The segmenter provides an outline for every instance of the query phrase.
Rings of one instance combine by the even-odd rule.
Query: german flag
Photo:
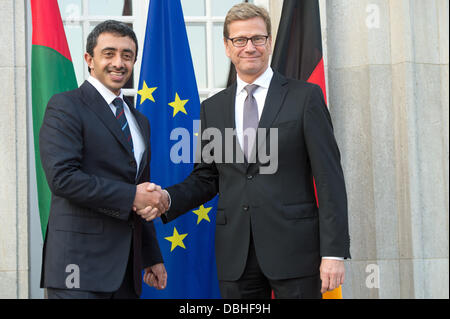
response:
[[[271,65],[272,69],[277,71],[287,77],[305,81],[319,85],[322,89],[326,103],[326,89],[324,68],[319,5],[318,0],[284,0],[281,18],[274,48]],[[334,290],[323,294],[323,299],[342,299],[342,292],[341,286]]]

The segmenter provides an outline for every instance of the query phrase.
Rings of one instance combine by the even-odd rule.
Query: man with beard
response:
[[[110,20],[97,25],[88,36],[85,57],[90,76],[78,89],[53,96],[49,101],[40,133],[40,152],[43,166],[52,195],[50,216],[44,244],[41,286],[47,288],[48,298],[83,298],[95,299],[138,298],[141,292],[142,271],[145,267],[145,281],[159,289],[165,288],[167,276],[152,222],[145,222],[134,210],[150,205],[163,209],[167,208],[159,191],[150,192],[146,190],[150,176],[150,126],[146,117],[136,110],[123,95],[122,88],[130,78],[134,64],[137,58],[138,46],[136,37],[132,29],[120,22]]]

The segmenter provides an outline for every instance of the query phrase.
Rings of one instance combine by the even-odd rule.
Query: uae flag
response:
[[[272,58],[271,67],[288,78],[292,78],[314,83],[320,86],[326,102],[326,91],[324,67],[323,56],[319,5],[318,0],[284,0],[280,22]],[[341,287],[322,295],[324,299],[342,299],[342,294]]]
[[[45,236],[50,208],[50,203],[51,195],[42,166],[40,159],[39,144],[39,131],[41,127],[47,103],[54,94],[74,89],[77,87],[77,83],[58,5],[57,0],[31,0],[32,22],[32,60],[31,64],[32,90],[32,111],[35,157],[38,198],[41,227],[43,237]]]

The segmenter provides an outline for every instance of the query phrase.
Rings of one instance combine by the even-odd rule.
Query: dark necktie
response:
[[[132,138],[130,130],[124,111],[123,100],[120,98],[115,98],[112,103],[116,106],[116,111],[115,116],[118,121],[122,131],[124,134],[126,139],[130,146],[132,151],[134,151]]]
[[[132,252],[133,256],[128,256],[134,261],[132,262],[133,268],[133,276],[134,290],[136,294],[140,295],[142,287],[142,271],[141,267],[142,263],[142,249],[141,245],[142,239],[142,219],[136,214],[132,214],[133,233],[132,248],[133,246]],[[130,146],[133,153],[134,153],[134,150],[132,138],[129,126],[125,115],[124,110],[123,100],[120,98],[115,98],[112,103],[116,106],[116,111],[115,115],[124,134],[126,139]]]
[[[244,88],[247,92],[247,96],[244,102],[243,116],[244,150],[245,157],[249,160],[251,151],[253,147],[256,136],[256,132],[258,125],[259,120],[257,102],[253,95],[254,91],[258,88],[258,85],[252,84],[253,85],[248,85]]]

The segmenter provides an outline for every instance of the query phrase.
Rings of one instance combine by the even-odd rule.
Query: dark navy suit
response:
[[[162,262],[162,258],[157,240],[153,223],[145,222],[132,211],[137,184],[148,181],[150,177],[150,126],[146,117],[132,107],[130,108],[138,124],[145,142],[146,148],[137,172],[137,164],[132,151],[118,123],[106,102],[100,94],[87,80],[79,89],[54,95],[48,103],[39,139],[40,153],[43,166],[52,195],[49,221],[44,243],[41,287],[67,289],[67,265],[76,265],[79,269],[79,288],[71,288],[75,290],[98,292],[114,292],[121,286],[127,269],[131,272],[135,293],[139,296],[141,292],[142,278],[141,272],[143,268]]]

